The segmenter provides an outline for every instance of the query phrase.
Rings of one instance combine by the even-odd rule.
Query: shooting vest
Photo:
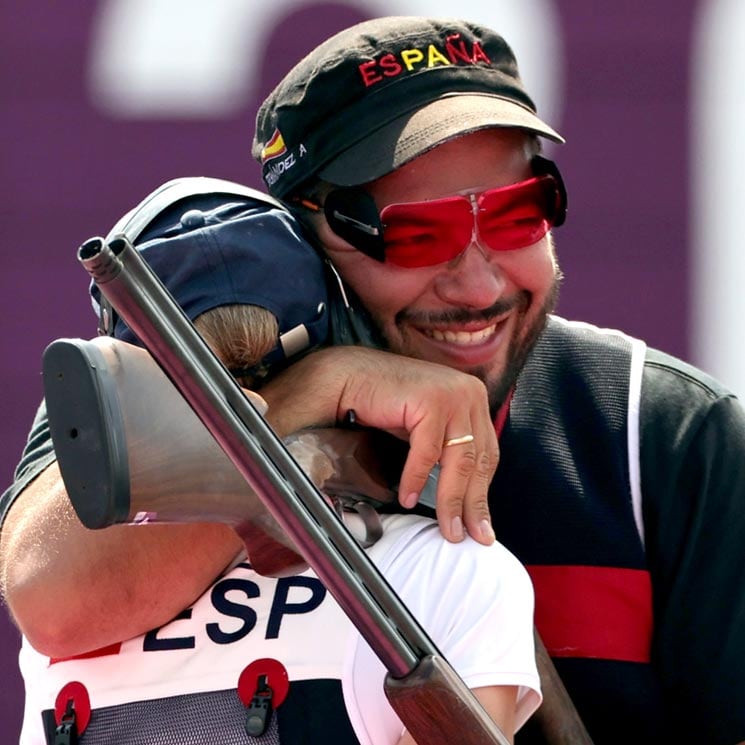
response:
[[[56,737],[60,712],[72,698],[81,745],[125,742],[129,745],[177,745],[180,730],[185,741],[232,745],[271,745],[321,742],[329,732],[335,733],[335,742],[356,745],[357,741],[346,713],[340,682],[349,644],[350,626],[319,580],[310,573],[276,579],[255,574],[244,561],[216,581],[198,601],[165,626],[148,633],[74,659],[48,660],[26,646],[21,656],[30,699],[56,701],[58,712],[47,708],[42,715],[48,743],[66,742]],[[268,713],[266,730],[259,736],[250,736],[246,728],[250,718]],[[328,645],[309,645],[306,640],[328,638]],[[264,694],[267,684],[273,690],[270,698]]]
[[[527,566],[536,594],[536,626],[588,730],[606,744],[610,731],[618,732],[618,742],[664,742],[657,726],[662,711],[659,688],[650,664],[653,625],[651,580],[644,548],[639,457],[639,413],[646,344],[614,331],[601,330],[589,325],[552,318],[520,375],[500,441],[501,455],[499,467],[490,489],[490,506],[498,539]],[[528,724],[517,740],[520,745],[540,741]]]

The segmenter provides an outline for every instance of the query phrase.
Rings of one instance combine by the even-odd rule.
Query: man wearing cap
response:
[[[328,40],[295,66],[259,110],[254,150],[269,190],[296,211],[342,278],[359,317],[364,310],[381,348],[329,348],[307,355],[262,389],[280,431],[343,420],[351,408],[361,423],[406,431],[412,448],[401,479],[400,503],[414,505],[435,462],[442,466],[436,511],[443,535],[456,542],[466,533],[488,545],[496,534],[527,566],[536,590],[536,625],[596,742],[701,742],[728,745],[745,740],[745,622],[745,593],[741,566],[745,565],[745,414],[734,397],[706,375],[629,337],[553,317],[560,277],[551,230],[565,219],[566,198],[558,169],[539,155],[541,138],[562,139],[540,119],[520,80],[512,50],[495,31],[463,21],[395,17],[358,25]],[[216,525],[198,534],[200,545],[215,545],[215,567],[225,535]],[[209,584],[194,566],[193,581]]]
[[[476,376],[484,387],[499,440],[499,465],[487,493],[495,535],[525,563],[536,587],[536,625],[596,743],[697,742],[732,745],[745,739],[745,493],[745,413],[732,394],[705,374],[630,337],[553,317],[560,277],[551,230],[564,220],[566,197],[557,168],[538,155],[540,138],[563,141],[538,115],[522,85],[511,49],[495,31],[463,21],[396,17],[367,22],[335,35],[299,62],[269,96],[258,113],[254,150],[270,192],[292,207],[368,314],[385,350],[399,355],[397,371],[384,356],[379,366],[356,350],[337,348],[311,355],[283,375],[285,411],[306,407],[304,423],[328,418],[326,394],[341,377],[346,381],[333,405],[344,411],[346,390],[375,386],[383,376],[420,375],[422,396],[428,385],[427,361],[434,376],[442,365]],[[429,451],[412,437],[412,468],[401,494],[402,504],[413,505],[431,461],[487,461],[490,444],[465,398],[462,415],[453,414]],[[474,474],[461,500],[451,482],[439,484],[438,515],[443,533],[454,541],[465,533],[487,540],[485,485]]]

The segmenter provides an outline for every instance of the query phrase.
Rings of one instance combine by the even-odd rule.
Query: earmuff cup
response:
[[[385,248],[383,238],[383,228],[378,209],[372,196],[359,186],[334,190],[327,195],[324,204],[325,217],[332,231],[368,256],[382,263],[385,259]]]

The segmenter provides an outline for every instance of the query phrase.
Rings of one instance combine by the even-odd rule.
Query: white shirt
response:
[[[40,711],[54,708],[55,697],[66,683],[80,680],[88,690],[92,709],[138,701],[235,688],[241,672],[253,659],[269,657],[279,660],[287,670],[290,681],[324,678],[341,679],[347,713],[362,745],[395,745],[404,727],[388,703],[383,691],[384,667],[311,570],[297,576],[278,579],[260,576],[242,561],[217,580],[182,616],[156,631],[116,644],[100,656],[53,662],[33,650],[24,639],[19,659],[26,687],[26,708],[20,745],[44,745]],[[468,538],[460,544],[450,544],[441,537],[435,521],[412,515],[385,515],[383,537],[367,552],[468,686],[519,685],[517,721],[521,726],[540,703],[539,682],[534,660],[532,627],[533,595],[528,575],[516,559],[500,545],[485,547]]]

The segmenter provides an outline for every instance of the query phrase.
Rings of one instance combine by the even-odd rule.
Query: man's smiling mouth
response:
[[[430,329],[421,329],[422,333],[426,336],[436,341],[463,346],[473,346],[482,344],[486,342],[496,334],[498,325],[496,323],[474,331]]]

